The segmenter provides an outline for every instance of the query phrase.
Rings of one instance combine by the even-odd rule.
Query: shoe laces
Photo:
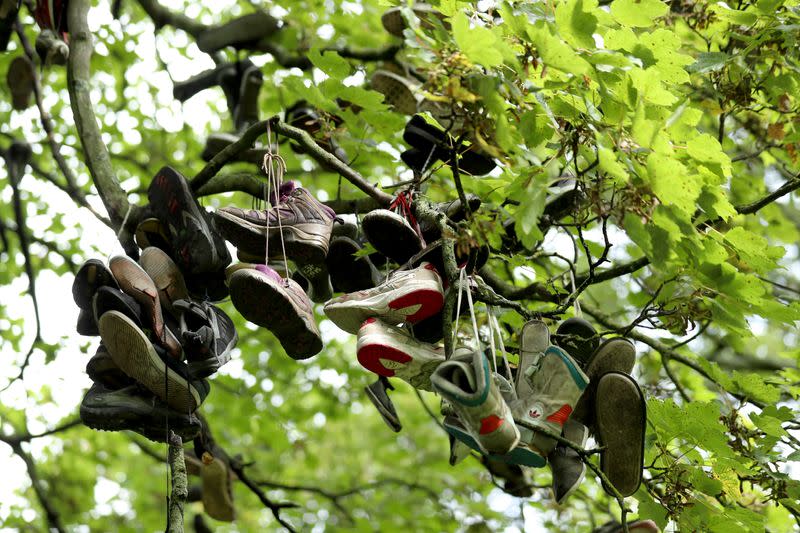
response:
[[[283,283],[288,287],[289,268],[287,260],[283,235],[281,210],[278,205],[283,202],[279,195],[283,182],[283,178],[287,168],[284,159],[280,156],[279,147],[276,142],[276,152],[272,152],[272,133],[269,123],[267,126],[267,149],[262,162],[262,167],[266,175],[267,183],[265,194],[265,202],[270,202],[275,210],[278,223],[280,240],[284,266],[287,276]],[[267,215],[266,220],[267,227],[265,249],[265,264],[269,265],[269,223],[270,217]],[[275,199],[273,199],[272,192],[274,188],[275,194]]]
[[[406,219],[410,224],[419,237],[423,248],[425,248],[426,244],[419,224],[412,210],[412,193],[409,191],[404,191],[399,193],[389,206],[390,210],[398,213]]]

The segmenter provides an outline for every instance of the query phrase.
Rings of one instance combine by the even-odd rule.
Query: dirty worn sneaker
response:
[[[527,360],[525,367],[520,366],[517,373],[522,375],[517,382],[518,399],[510,405],[515,421],[523,421],[531,425],[544,428],[557,434],[561,433],[564,423],[568,420],[579,398],[588,385],[589,379],[567,353],[555,346],[549,346],[540,358]],[[523,427],[523,440],[543,456],[547,456],[556,444],[554,439]]]
[[[362,220],[362,230],[369,243],[379,252],[398,264],[404,264],[412,257],[423,249],[424,245],[418,232],[406,218],[400,214],[387,209],[376,209],[366,214]]]
[[[430,380],[431,373],[445,360],[443,349],[416,340],[408,330],[390,325],[377,318],[368,318],[362,325],[358,332],[357,347],[358,362],[365,368],[381,376],[401,378],[419,390],[433,391]]]
[[[329,301],[324,308],[325,313],[338,327],[352,334],[356,334],[366,319],[372,317],[379,317],[385,322],[393,325],[401,322],[416,323],[440,311],[444,302],[441,277],[429,263],[425,263],[418,268],[397,272],[391,275],[388,281],[374,288],[340,296]]]
[[[585,476],[586,466],[577,451],[559,442],[547,458],[552,474],[552,490],[555,501],[560,505],[579,487]],[[589,432],[587,427],[576,421],[569,418],[563,426],[562,436],[582,448],[585,446]]]
[[[602,342],[597,348],[586,360],[584,368],[590,380],[589,386],[583,393],[575,407],[574,417],[593,430],[595,426],[594,411],[597,387],[600,378],[608,372],[618,372],[630,374],[635,364],[636,351],[632,342],[624,338],[611,338]]]
[[[265,258],[267,234],[269,236],[269,257],[275,258],[283,255],[284,249],[287,258],[301,264],[324,264],[335,217],[335,212],[320,202],[304,188],[293,188],[292,182],[287,182],[282,189],[280,199],[276,206],[266,210],[249,210],[232,207],[223,208],[216,211],[214,216],[217,227],[224,237],[249,256]],[[284,238],[282,247],[281,232]]]
[[[326,262],[333,290],[337,292],[348,293],[372,288],[380,284],[382,280],[379,272],[368,256],[355,256],[363,247],[358,241],[346,236],[336,236],[331,239]]]
[[[153,281],[158,291],[160,304],[174,317],[179,318],[180,312],[173,307],[178,300],[187,300],[189,296],[189,291],[182,273],[174,261],[162,250],[156,247],[149,247],[144,249],[140,257],[139,262],[143,269]]]
[[[395,432],[401,431],[402,427],[399,417],[393,404],[388,395],[388,390],[394,390],[394,388],[386,377],[380,376],[376,381],[364,389],[368,397],[387,425]]]
[[[514,422],[511,411],[503,398],[500,389],[492,378],[488,360],[484,354],[477,350],[467,350],[461,353],[455,353],[452,358],[440,364],[431,376],[431,382],[434,390],[450,403],[469,437],[475,442],[482,453],[505,454],[514,449],[520,439],[520,434]],[[445,425],[447,431],[463,441],[464,434]]]
[[[637,491],[642,481],[646,417],[646,406],[643,394],[635,380],[626,373],[612,371],[602,376],[598,382],[595,402],[596,436],[603,449],[600,463],[601,469],[620,494],[626,498]],[[607,493],[611,495],[609,487],[604,487]]]
[[[99,321],[100,335],[116,365],[127,374],[152,392],[173,409],[183,413],[192,413],[203,402],[209,391],[208,383],[204,380],[193,381],[189,377],[186,364],[169,356],[162,350],[158,351],[141,329],[136,326],[128,317],[117,311],[110,311],[102,315]]]
[[[228,278],[232,303],[247,320],[271,331],[279,341],[288,355],[295,359],[306,359],[320,352],[322,348],[322,340],[313,315],[313,307],[307,295],[294,280],[282,278],[278,273],[265,265],[256,265],[256,268],[243,268],[234,270]]]
[[[187,361],[189,374],[193,379],[204,378],[214,373],[222,366],[230,360],[230,353],[238,341],[238,336],[233,321],[219,308],[209,303],[184,300],[176,300],[173,305],[180,314],[180,330]]]
[[[124,373],[114,362],[106,347],[101,342],[94,356],[87,362],[86,369],[87,374],[93,382],[101,384],[109,389],[116,390],[135,383],[135,381]]]
[[[186,442],[192,440],[200,433],[201,423],[195,415],[171,409],[163,402],[136,384],[131,385],[118,389],[110,388],[96,381],[84,397],[80,407],[80,417],[85,426],[102,431],[117,431],[130,430],[140,434],[150,440],[158,442],[167,442],[166,425]]]
[[[83,264],[76,275],[72,287],[73,299],[80,309],[76,327],[77,332],[82,335],[91,336],[99,335],[92,305],[94,296],[99,288],[106,286],[118,289],[119,287],[111,272],[102,261],[95,259],[90,259]]]
[[[142,308],[136,300],[132,297],[120,290],[105,286],[98,289],[93,299],[93,315],[97,324],[102,315],[109,311],[115,310],[127,316],[139,328],[143,328],[142,315]]]
[[[186,178],[173,168],[165,165],[154,177],[148,189],[148,196],[150,207],[167,230],[172,251],[170,255],[182,271],[187,275],[217,273],[221,274],[230,262],[231,258],[223,239],[216,231],[208,214],[198,203]]]

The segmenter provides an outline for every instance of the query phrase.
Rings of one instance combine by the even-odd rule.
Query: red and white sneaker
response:
[[[416,340],[408,330],[390,325],[377,318],[368,318],[358,331],[357,350],[358,361],[365,368],[379,375],[387,377],[396,377],[402,379],[418,389],[432,391],[430,377],[440,363],[445,361],[444,349]]]
[[[325,314],[341,329],[355,335],[367,318],[376,317],[389,324],[395,325],[402,322],[416,323],[435,314],[441,310],[444,300],[441,277],[430,263],[423,263],[419,268],[396,272],[384,283],[374,288],[347,294],[330,300],[324,307]]]

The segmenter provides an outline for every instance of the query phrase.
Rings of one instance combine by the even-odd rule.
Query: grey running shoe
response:
[[[305,189],[291,186],[284,188],[278,205],[266,210],[248,210],[232,207],[219,209],[214,214],[217,227],[224,237],[249,256],[265,258],[267,235],[269,236],[269,258],[282,257],[284,250],[287,258],[299,264],[323,264],[329,248],[329,241],[336,213],[315,198]]]
[[[234,270],[228,278],[232,303],[241,314],[248,320],[271,331],[279,341],[289,356],[295,359],[306,359],[320,352],[322,348],[322,340],[314,318],[312,305],[304,291],[294,280],[282,278],[278,273],[265,265],[257,265],[256,268],[243,268]]]
[[[99,325],[101,337],[115,363],[129,376],[147,388],[172,408],[182,413],[193,413],[204,400],[208,393],[208,383],[203,380],[195,381],[190,380],[185,363],[176,360],[162,352],[160,353],[143,332],[127,317],[117,311],[109,311],[100,318]]]
[[[176,310],[180,312],[180,327],[184,350],[187,358],[189,375],[194,379],[203,378],[215,373],[218,369],[230,360],[230,352],[239,340],[233,321],[221,309],[211,304],[177,299],[174,303]]]
[[[396,377],[402,379],[418,389],[432,391],[430,376],[445,359],[443,349],[416,340],[408,330],[390,325],[377,318],[368,318],[358,331],[357,352],[358,361],[365,368],[379,375],[387,377]]]
[[[416,323],[435,314],[441,310],[444,300],[441,278],[431,264],[425,263],[418,268],[396,272],[384,283],[374,288],[343,295],[329,301],[324,308],[325,313],[338,327],[355,335],[367,318],[378,317],[390,324],[397,324],[401,322]]]
[[[132,385],[116,390],[109,388],[99,383],[95,383],[86,394],[80,406],[80,416],[83,423],[93,429],[105,431],[117,431],[130,430],[136,432],[153,441],[160,442],[167,442],[167,426],[185,441],[190,441],[198,435],[201,429],[200,421],[195,415],[170,409],[167,405],[142,389],[137,385]]]
[[[578,452],[566,445],[558,443],[548,457],[548,461],[552,472],[552,490],[555,501],[560,505],[579,487],[585,475],[586,467]],[[576,421],[569,419],[564,425],[562,436],[583,448],[588,437],[588,428]]]

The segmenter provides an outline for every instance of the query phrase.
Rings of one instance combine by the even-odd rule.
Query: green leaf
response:
[[[596,46],[593,37],[597,27],[597,19],[590,11],[597,8],[597,0],[567,0],[556,5],[555,22],[560,35],[573,47],[592,49]]]
[[[341,80],[348,76],[351,71],[351,67],[347,60],[343,58],[335,51],[325,51],[321,53],[319,49],[313,49],[309,51],[308,56],[313,65],[321,70],[331,77],[336,79]]]
[[[687,168],[675,159],[653,152],[647,157],[647,169],[650,183],[653,191],[660,200],[667,205],[673,205],[685,213],[692,214],[695,209],[695,203],[701,192],[702,184],[698,182],[697,177],[690,175]]]
[[[550,33],[548,27],[529,27],[528,32],[532,42],[536,45],[539,55],[546,66],[577,75],[586,75],[592,71],[591,65],[567,44]]]
[[[620,24],[635,27],[648,27],[652,25],[655,19],[666,14],[669,9],[668,4],[658,0],[614,0],[611,5],[611,14]]]
[[[722,168],[725,175],[729,175],[731,168],[731,161],[729,157],[723,150],[718,140],[709,134],[705,133],[697,136],[690,140],[687,145],[687,151],[689,155],[699,161],[718,165]]]
[[[698,54],[696,61],[685,69],[692,73],[704,73],[716,71],[722,69],[731,58],[728,54],[721,52],[707,52]]]
[[[458,13],[452,19],[452,23],[453,35],[461,51],[471,60],[476,63],[488,68],[494,67],[502,64],[503,60],[502,54],[498,51],[496,46],[497,38],[490,30],[481,26],[475,26],[471,28],[469,21],[463,13]]]

